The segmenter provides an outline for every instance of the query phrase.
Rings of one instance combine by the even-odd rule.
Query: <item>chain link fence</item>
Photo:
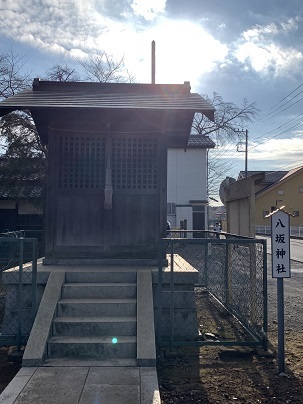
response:
[[[24,238],[24,234],[22,231],[0,234],[0,345],[16,345],[19,347],[27,341],[36,313],[37,307],[37,256],[38,246],[37,239],[31,238]]]
[[[172,238],[163,239],[160,244],[160,252],[161,262],[166,257],[168,266],[159,265],[157,303],[157,336],[161,343],[173,345],[200,345],[204,344],[233,345],[261,345],[266,349],[267,339],[267,272],[266,240],[244,238],[222,233],[218,239],[214,232],[203,232],[203,238],[179,238],[172,234]]]

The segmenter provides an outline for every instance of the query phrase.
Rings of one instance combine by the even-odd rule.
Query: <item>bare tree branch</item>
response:
[[[222,180],[226,177],[227,173],[231,171],[235,167],[235,163],[234,159],[224,158],[224,154],[218,149],[209,150],[208,161],[208,194],[211,196],[217,196]]]
[[[215,93],[213,93],[213,97],[211,100],[207,95],[203,95],[204,98],[215,107],[215,121],[213,122],[203,115],[201,114],[196,114],[193,124],[193,132],[200,134],[208,135],[212,138],[219,139],[223,143],[227,140],[235,140],[237,130],[242,130],[244,126],[251,122],[258,113],[255,103],[250,103],[245,99],[243,100],[243,104],[239,107],[235,104],[231,102],[225,102],[222,97]]]
[[[24,65],[25,67],[24,57],[19,54],[14,52],[11,47],[10,50],[0,55],[0,98],[7,98],[25,89],[30,87],[31,81],[28,73],[24,73]]]
[[[202,96],[215,107],[215,118],[214,123],[205,116],[201,114],[196,114],[193,123],[192,130],[194,133],[207,135],[218,145],[224,145],[227,143],[236,143],[238,140],[238,130],[242,130],[254,119],[258,112],[255,103],[249,103],[245,98],[242,105],[238,106],[232,102],[225,102],[222,97],[214,92],[212,99],[205,95]],[[226,173],[232,169],[234,165],[233,160],[224,158],[222,152],[218,153],[218,149],[209,150],[208,169],[208,189],[209,195],[217,195],[220,184]]]
[[[50,68],[46,73],[46,79],[54,81],[67,82],[75,81],[79,81],[80,80],[80,76],[79,75],[74,68],[72,68],[66,64],[56,64]]]
[[[82,60],[78,59],[78,63],[81,65],[84,70],[86,75],[84,79],[88,81],[101,82],[133,82],[134,78],[127,69],[124,64],[124,55],[119,59],[114,59],[113,55],[109,55],[104,51],[99,54],[89,57],[88,60]]]

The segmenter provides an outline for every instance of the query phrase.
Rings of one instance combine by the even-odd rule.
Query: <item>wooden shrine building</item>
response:
[[[27,90],[0,102],[0,116],[16,110],[29,110],[35,123],[40,139],[48,147],[48,172],[46,218],[46,263],[64,259],[102,258],[150,258],[156,256],[158,239],[166,236],[166,214],[167,146],[186,146],[195,113],[200,112],[213,120],[214,108],[199,95],[191,92],[188,81],[181,85],[97,83],[79,82],[54,82],[35,79],[32,90]]]

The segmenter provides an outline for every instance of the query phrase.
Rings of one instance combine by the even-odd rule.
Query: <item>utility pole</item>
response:
[[[240,150],[239,147],[241,145],[244,143],[239,141],[237,145],[237,151],[240,152],[244,152],[245,154],[245,178],[247,177],[248,165],[248,131],[246,128],[245,132],[243,129],[242,131],[238,130],[235,132],[240,133],[245,133],[245,150]]]

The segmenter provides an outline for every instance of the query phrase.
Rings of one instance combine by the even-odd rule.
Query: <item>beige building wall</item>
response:
[[[225,189],[225,198],[227,221],[227,232],[230,233],[250,237],[255,237],[255,184],[263,178],[263,174],[256,174],[227,185]]]
[[[270,219],[263,217],[277,205],[278,207],[285,206],[285,210],[292,215],[295,214],[295,217],[290,217],[290,226],[303,226],[303,168],[294,174],[290,175],[261,194],[256,196],[256,225],[270,226]]]

